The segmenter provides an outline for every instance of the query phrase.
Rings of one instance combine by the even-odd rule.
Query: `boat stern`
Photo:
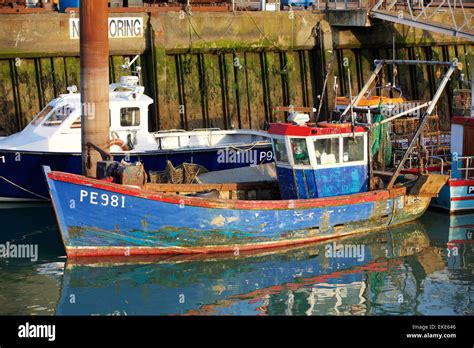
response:
[[[394,195],[394,212],[391,224],[399,224],[408,222],[419,218],[425,213],[429,206],[433,197],[438,197],[439,192],[442,190],[449,178],[448,176],[436,174],[424,174],[419,176],[415,183],[411,188],[407,188],[407,194]],[[406,189],[404,188],[397,188],[396,190]]]
[[[437,197],[442,189],[448,181],[449,177],[448,175],[434,174],[421,174],[418,178],[413,187],[410,188],[409,194],[414,196],[427,197],[432,198]]]

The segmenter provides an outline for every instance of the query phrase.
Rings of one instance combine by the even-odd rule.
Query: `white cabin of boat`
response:
[[[123,76],[120,83],[114,83],[109,86],[110,98],[110,125],[111,153],[158,151],[189,151],[189,149],[202,149],[219,147],[252,145],[260,142],[269,146],[269,141],[265,132],[256,130],[223,130],[216,128],[207,128],[188,131],[177,129],[160,131],[153,133],[149,132],[148,116],[149,107],[154,101],[145,94],[144,87],[139,85],[137,76]],[[47,104],[21,132],[11,135],[0,140],[0,149],[5,150],[43,152],[81,153],[81,98],[79,93],[74,92],[78,89],[73,86],[68,88],[69,93],[61,95]],[[84,115],[93,116],[94,110],[93,106],[84,105]]]

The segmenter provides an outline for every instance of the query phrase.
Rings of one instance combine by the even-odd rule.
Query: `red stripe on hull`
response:
[[[236,251],[241,252],[256,250],[275,249],[324,241],[328,240],[353,235],[361,232],[354,232],[329,236],[324,236],[298,240],[267,243],[239,245],[224,246],[192,247],[169,247],[165,248],[161,247],[66,247],[67,257],[84,257],[107,256],[135,256],[158,255],[172,255],[195,254],[235,253]]]
[[[465,186],[474,186],[474,180],[470,180],[454,179],[450,179],[448,182],[448,183],[450,187]]]
[[[174,194],[158,194],[152,191],[130,187],[89,178],[74,174],[59,172],[49,172],[48,177],[53,180],[95,188],[117,193],[141,198],[169,203],[218,209],[235,209],[258,210],[270,210],[289,209],[290,203],[293,209],[300,209],[332,206],[347,205],[384,200],[406,194],[406,188],[396,188],[390,191],[383,190],[333,197],[311,199],[295,200],[276,200],[256,201],[232,200],[214,199],[182,196]]]
[[[469,196],[459,197],[455,197],[451,198],[451,201],[463,201],[474,200],[474,195],[470,197]]]
[[[449,247],[451,245],[464,244],[473,244],[474,242],[474,240],[451,240],[447,243]]]
[[[417,168],[407,168],[409,169],[404,169],[400,172],[403,174],[419,174],[419,169]],[[441,172],[441,166],[432,166],[428,167],[425,167],[425,170],[429,172]]]

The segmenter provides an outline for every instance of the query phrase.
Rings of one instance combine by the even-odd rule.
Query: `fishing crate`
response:
[[[405,135],[409,136],[415,133],[418,127],[420,119],[416,117],[408,117],[404,118],[401,118],[393,120],[392,128],[392,132],[396,135]],[[438,115],[430,115],[426,124],[423,131],[426,133],[440,132],[440,119]]]

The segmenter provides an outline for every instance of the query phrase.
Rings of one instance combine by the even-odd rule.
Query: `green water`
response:
[[[210,257],[175,257],[84,260],[80,263],[67,262],[52,209],[48,205],[4,206],[0,209],[1,235],[0,243],[38,245],[37,261],[26,258],[0,258],[0,314],[5,315],[96,315],[159,315],[192,314],[217,315],[221,314],[246,315],[473,315],[474,277],[474,215],[451,216],[428,211],[419,221],[396,228],[331,242],[261,254],[222,255]],[[334,249],[340,253],[329,253]]]

